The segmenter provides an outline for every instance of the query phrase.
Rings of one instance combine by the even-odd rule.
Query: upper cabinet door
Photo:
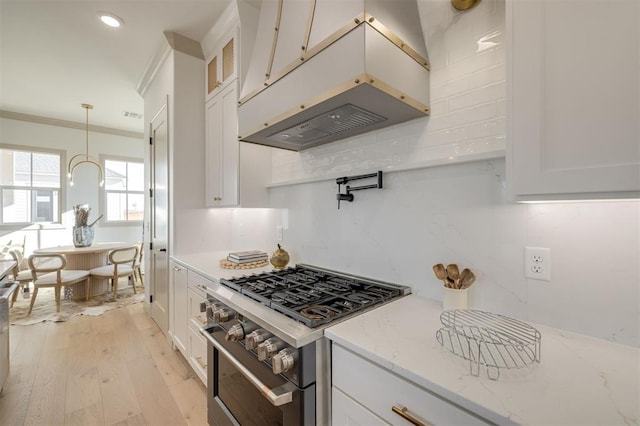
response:
[[[507,57],[508,105],[509,117],[507,162],[510,191],[515,200],[592,199],[597,198],[635,198],[640,196],[640,2],[636,0],[539,0],[531,1],[507,0],[506,26],[509,43]]]
[[[237,96],[236,79],[233,84],[229,84],[209,100],[206,105],[206,207],[229,207],[239,205],[239,143],[237,139]]]
[[[228,84],[236,79],[237,73],[237,28],[234,28],[228,35],[224,37],[214,51],[212,56],[207,59],[206,75],[207,99],[223,89]]]

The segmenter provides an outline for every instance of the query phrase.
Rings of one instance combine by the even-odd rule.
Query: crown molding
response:
[[[82,130],[86,130],[87,125],[86,123],[82,123],[46,117],[15,112],[4,110],[0,110],[0,118],[9,119],[53,126]],[[89,130],[93,132],[108,134],[118,136],[140,139],[144,139],[144,134],[139,132],[130,131],[101,126],[89,125]]]
[[[155,53],[150,60],[136,85],[136,91],[143,97],[154,79],[158,71],[164,62],[173,50],[181,52],[199,59],[204,59],[204,57],[200,43],[175,32],[165,31]]]
[[[240,17],[239,6],[236,0],[229,4],[205,36],[201,41],[202,49],[205,54],[205,59],[209,59],[207,58],[219,43],[221,38],[225,36],[229,31],[237,25]]]

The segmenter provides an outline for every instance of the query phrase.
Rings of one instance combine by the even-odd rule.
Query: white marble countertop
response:
[[[480,376],[471,376],[469,369],[469,363],[445,350],[436,340],[435,335],[440,326],[441,302],[410,295],[326,329],[325,336],[381,366],[487,419],[500,424],[559,425],[621,425],[638,424],[640,404],[640,349],[559,330],[537,324],[530,324],[541,332],[541,362],[518,370],[501,370],[498,380],[489,380],[484,369],[480,369]]]
[[[229,251],[215,251],[209,252],[189,254],[177,255],[172,256],[172,259],[182,264],[186,267],[193,269],[205,276],[216,281],[222,278],[227,279],[274,270],[271,264],[261,268],[245,269],[225,269],[220,266],[219,261],[227,257]],[[270,251],[263,250],[270,255]]]

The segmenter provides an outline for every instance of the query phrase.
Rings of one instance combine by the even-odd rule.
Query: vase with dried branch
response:
[[[103,216],[101,215],[89,225],[88,221],[91,209],[88,204],[80,204],[73,206],[73,208],[75,219],[75,223],[73,227],[73,242],[75,247],[89,247],[93,242],[95,235],[93,225]]]

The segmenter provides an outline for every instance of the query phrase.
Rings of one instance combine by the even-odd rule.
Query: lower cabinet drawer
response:
[[[336,388],[380,418],[386,423],[397,425],[411,425],[410,418],[417,420],[418,424],[431,425],[446,424],[473,425],[492,424],[484,420],[443,398],[389,371],[338,345],[334,344],[332,348],[332,386]]]
[[[387,423],[344,393],[333,386],[332,391],[332,425],[367,426],[387,425]]]
[[[198,293],[202,298],[206,298],[206,289],[212,286],[212,282],[198,274],[190,270],[189,272],[188,283],[190,289]]]
[[[196,373],[204,384],[206,387],[207,383],[207,344],[205,338],[199,334],[199,332],[189,328],[189,362]]]

